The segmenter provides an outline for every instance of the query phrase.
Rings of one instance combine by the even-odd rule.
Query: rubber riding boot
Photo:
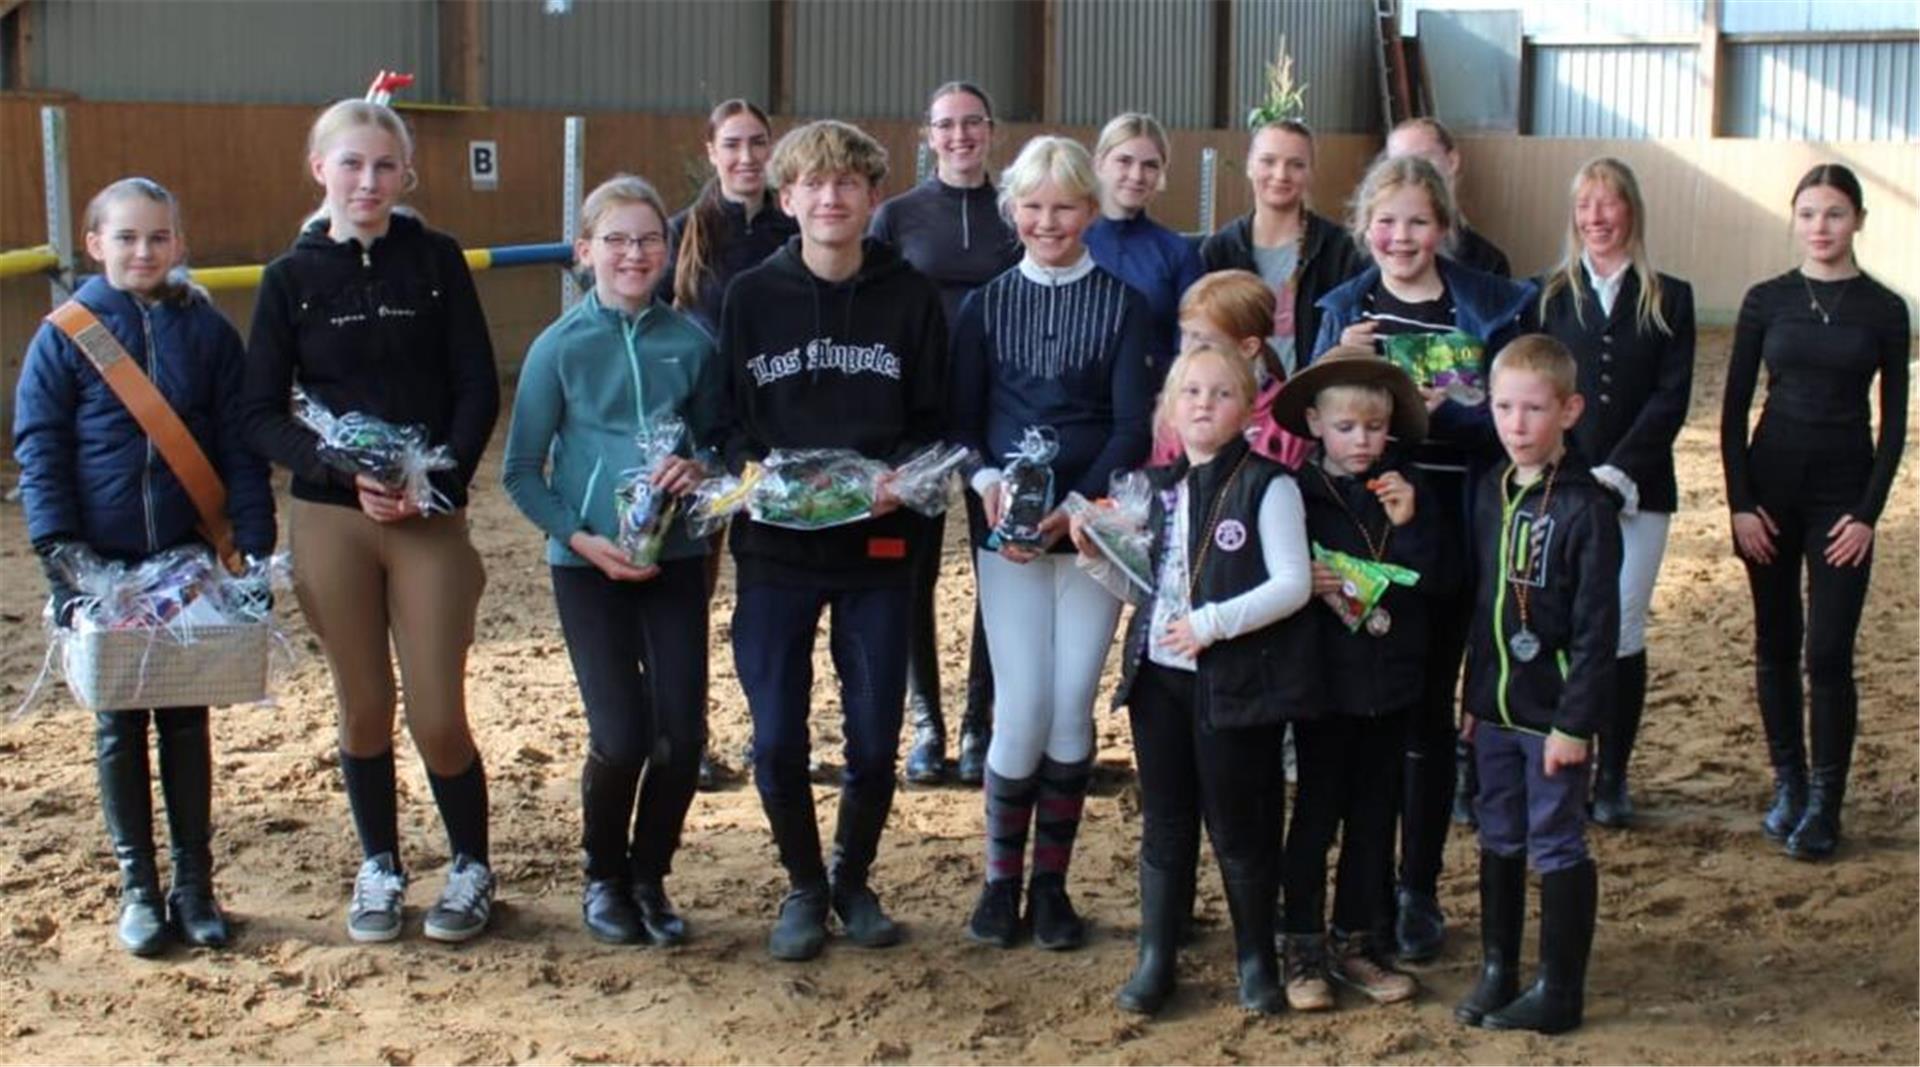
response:
[[[1274,938],[1273,883],[1267,878],[1235,878],[1224,880],[1234,932],[1240,1003],[1246,1010],[1267,1015],[1279,1014],[1285,1006],[1285,996],[1279,980]]]
[[[891,805],[843,789],[829,871],[832,907],[849,940],[862,947],[875,948],[894,945],[900,940],[901,930],[883,909],[867,878]]]
[[[214,897],[211,843],[211,759],[206,708],[181,708],[156,711],[153,716],[159,751],[159,766],[171,841],[172,885],[165,899],[172,932],[190,947],[224,948],[232,940],[232,929]]]
[[[1607,828],[1624,829],[1630,824],[1633,812],[1628,786],[1628,769],[1644,709],[1647,683],[1647,662],[1645,652],[1616,660],[1616,701],[1613,720],[1600,734],[1597,767],[1592,789],[1591,822]]]
[[[1190,905],[1191,877],[1160,870],[1143,861],[1140,866],[1141,915],[1137,962],[1134,972],[1116,995],[1116,1003],[1123,1011],[1152,1016],[1162,1008],[1175,989],[1179,930]]]
[[[1802,690],[1798,664],[1778,665],[1762,662],[1756,666],[1756,694],[1774,776],[1773,801],[1763,819],[1762,830],[1770,839],[1784,843],[1800,822],[1807,802],[1807,758],[1804,739]]]
[[[122,882],[118,937],[128,953],[144,957],[157,955],[167,947],[168,933],[155,863],[153,837],[151,783],[147,749],[148,711],[96,712],[96,767],[103,812]]]
[[[1812,860],[1828,858],[1837,848],[1841,830],[1841,811],[1847,786],[1857,723],[1857,693],[1850,677],[1841,683],[1815,684],[1812,688],[1812,764],[1806,809],[1786,843],[1787,853],[1797,859]]]
[[[1547,873],[1541,879],[1542,912],[1540,930],[1541,972],[1533,985],[1515,1001],[1486,1015],[1481,1025],[1496,1030],[1528,1030],[1550,1035],[1563,1033],[1580,1026],[1583,1018],[1584,986],[1597,913],[1597,875],[1591,858],[1574,866]]]
[[[1479,1025],[1487,1014],[1509,1004],[1519,996],[1520,954],[1525,912],[1526,864],[1524,855],[1503,857],[1483,849],[1480,853],[1480,882],[1482,961],[1478,983],[1454,1009],[1455,1018],[1469,1025]]]
[[[909,701],[909,714],[914,730],[914,738],[905,768],[905,777],[908,782],[916,784],[939,784],[946,779],[946,741],[944,723],[938,703],[937,694],[931,697],[916,692]]]

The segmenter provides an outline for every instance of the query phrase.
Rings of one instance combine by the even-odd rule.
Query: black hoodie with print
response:
[[[843,282],[823,281],[806,268],[797,236],[762,264],[738,275],[728,288],[721,318],[720,351],[728,386],[726,462],[734,472],[773,449],[851,449],[894,465],[944,434],[947,328],[936,287],[887,245],[870,238],[863,241],[863,262],[856,274]],[[910,513],[897,512],[875,519],[806,533],[740,519],[733,523],[731,541],[741,580],[810,587],[857,588],[905,584],[908,542],[918,533]]]

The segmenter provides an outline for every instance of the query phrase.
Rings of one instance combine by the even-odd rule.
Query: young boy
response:
[[[1287,382],[1273,403],[1273,420],[1282,430],[1320,442],[1298,473],[1310,540],[1317,546],[1416,572],[1412,586],[1393,585],[1355,627],[1342,620],[1333,605],[1344,600],[1342,576],[1324,562],[1313,563],[1313,592],[1325,602],[1312,607],[1326,664],[1330,717],[1294,723],[1300,770],[1295,814],[1286,839],[1283,864],[1287,999],[1294,1010],[1323,1010],[1334,1006],[1325,951],[1332,947],[1332,977],[1379,1003],[1398,1003],[1416,994],[1415,980],[1388,965],[1376,932],[1386,922],[1397,793],[1405,718],[1420,696],[1433,597],[1453,585],[1452,548],[1457,542],[1407,452],[1425,436],[1427,409],[1413,380],[1403,370],[1363,348],[1335,347]],[[1324,938],[1327,855],[1337,832],[1341,835],[1332,936]]]
[[[870,520],[807,533],[743,520],[732,524],[731,544],[737,567],[737,602],[732,627],[737,671],[753,716],[755,780],[791,887],[770,937],[770,953],[782,960],[810,960],[823,948],[829,907],[856,945],[893,945],[900,936],[867,881],[892,801],[904,699],[909,603],[909,541],[922,530],[883,489]],[[734,471],[776,449],[849,449],[894,464],[943,433],[946,327],[936,287],[883,244],[863,239],[887,166],[885,150],[867,134],[848,124],[821,120],[791,131],[775,147],[769,166],[784,210],[796,219],[801,233],[759,266],[738,275],[726,291],[719,345],[731,393],[725,458]],[[830,872],[823,861],[808,771],[812,649],[822,609],[831,610],[831,653],[841,684],[846,761]]]
[[[1567,445],[1566,434],[1583,413],[1574,359],[1560,341],[1535,333],[1510,342],[1492,362],[1490,402],[1496,429],[1509,461],[1490,472],[1479,494],[1472,527],[1478,578],[1464,705],[1477,725],[1483,962],[1480,983],[1454,1011],[1461,1021],[1494,1029],[1524,1029],[1554,1035],[1581,1023],[1585,972],[1595,924],[1597,881],[1584,837],[1590,742],[1609,716],[1619,621],[1620,534],[1615,500]],[[1540,974],[1530,990],[1516,997],[1527,862],[1541,873]]]

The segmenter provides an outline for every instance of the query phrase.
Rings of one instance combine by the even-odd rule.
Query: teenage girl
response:
[[[521,368],[503,466],[504,485],[519,509],[545,532],[558,613],[588,716],[589,746],[581,781],[585,865],[584,922],[592,936],[611,943],[679,944],[687,934],[663,887],[693,795],[706,734],[707,648],[706,540],[691,539],[680,521],[669,526],[658,565],[636,566],[614,541],[620,531],[615,483],[641,460],[635,438],[668,417],[685,423],[687,440],[651,476],[657,492],[682,495],[698,483],[703,467],[690,456],[696,446],[713,444],[724,392],[713,344],[704,331],[655,296],[667,254],[666,212],[653,186],[636,176],[618,174],[585,198],[575,256],[592,275],[593,289],[535,340]]]
[[[1844,165],[1823,163],[1802,176],[1792,197],[1793,231],[1803,253],[1797,268],[1748,290],[1738,318],[1721,423],[1721,446],[1736,550],[1747,567],[1754,604],[1756,688],[1775,778],[1774,800],[1762,828],[1798,859],[1823,859],[1836,849],[1857,721],[1854,645],[1868,586],[1876,526],[1895,476],[1904,442],[1910,351],[1909,316],[1904,300],[1859,268],[1853,247],[1866,215],[1859,179]],[[1803,640],[1810,691],[1811,774],[1804,737],[1800,664]],[[1762,363],[1769,383],[1760,422],[1748,437],[1749,409]],[[1869,396],[1875,375],[1879,378],[1879,431],[1872,434]],[[1801,599],[1803,566],[1808,597]]]
[[[356,942],[399,938],[408,877],[399,855],[393,738],[396,692],[388,642],[396,652],[406,693],[406,717],[449,837],[451,862],[443,894],[426,916],[425,934],[439,941],[463,941],[481,934],[489,921],[495,881],[489,866],[488,797],[484,766],[469,729],[464,692],[465,665],[486,573],[470,540],[465,509],[469,486],[497,420],[500,391],[486,322],[460,245],[396,207],[414,180],[411,137],[397,114],[384,105],[345,99],[322,112],[309,132],[308,166],[325,199],[291,250],[269,264],[261,281],[249,343],[245,390],[245,427],[255,449],[293,472],[290,530],[296,595],[329,663],[340,710],[340,764],[363,854],[346,924]],[[317,451],[317,435],[290,417],[290,391],[297,386],[334,413],[364,412],[392,423],[425,427],[429,445],[448,447],[457,467],[431,476],[452,510],[423,516],[410,498],[371,478],[330,465]]]
[[[1154,327],[1152,355],[1160,378],[1175,354],[1180,331],[1178,310],[1182,296],[1205,270],[1193,245],[1182,235],[1148,218],[1147,209],[1164,187],[1169,157],[1167,133],[1157,119],[1145,113],[1128,112],[1111,119],[1101,131],[1094,153],[1096,173],[1100,181],[1101,213],[1084,237],[1096,263],[1136,289],[1147,299]]]
[[[1560,340],[1576,358],[1585,411],[1570,433],[1574,448],[1593,468],[1594,476],[1619,494],[1622,535],[1621,618],[1613,717],[1601,733],[1591,808],[1592,821],[1607,827],[1626,827],[1633,813],[1627,785],[1628,766],[1645,703],[1647,682],[1646,621],[1673,514],[1679,501],[1673,458],[1673,445],[1685,420],[1691,389],[1695,336],[1693,294],[1687,282],[1656,272],[1645,239],[1647,214],[1634,173],[1623,161],[1601,157],[1579,168],[1573,180],[1571,222],[1563,261],[1542,279],[1536,329]]]
[[[1052,471],[1057,500],[1072,489],[1091,499],[1107,495],[1110,475],[1144,461],[1150,442],[1149,318],[1143,297],[1094,262],[1081,237],[1099,209],[1097,180],[1085,148],[1062,137],[1032,139],[1004,175],[1002,199],[1026,251],[1021,263],[966,298],[955,330],[951,397],[953,436],[987,459],[971,481],[991,529],[1006,510],[999,460],[1013,452],[1027,427],[1049,427],[1058,437]],[[1118,615],[1118,603],[1074,565],[1064,512],[1055,509],[1040,526],[1046,542],[1037,547],[976,543],[979,595],[995,674],[996,720],[986,772],[986,882],[968,927],[973,939],[1010,948],[1020,931],[1021,878],[1030,824],[1036,842],[1026,915],[1035,943],[1051,950],[1078,947],[1086,934],[1064,883],[1091,773],[1094,743],[1092,706]]]
[[[1179,320],[1182,348],[1209,346],[1241,354],[1253,365],[1259,390],[1248,429],[1248,439],[1256,452],[1289,468],[1298,466],[1310,442],[1281,429],[1272,418],[1272,406],[1286,377],[1269,343],[1275,303],[1273,292],[1259,276],[1243,270],[1224,270],[1205,274],[1189,288],[1181,299]],[[1171,465],[1184,453],[1184,447],[1171,426],[1157,425],[1150,463],[1157,466]]]
[[[1245,166],[1256,204],[1251,214],[1234,220],[1203,242],[1200,252],[1206,270],[1240,269],[1256,273],[1273,291],[1277,300],[1270,341],[1284,372],[1305,365],[1315,353],[1321,315],[1318,300],[1364,267],[1364,256],[1346,239],[1339,225],[1309,210],[1306,200],[1313,181],[1314,144],[1312,131],[1299,120],[1279,120],[1254,129]]]
[[[1149,519],[1156,590],[1149,598],[1111,580],[1111,565],[1091,567],[1113,591],[1139,601],[1126,633],[1117,703],[1129,708],[1144,811],[1139,866],[1142,903],[1137,968],[1116,998],[1123,1010],[1156,1013],[1174,990],[1178,941],[1193,900],[1202,819],[1215,848],[1234,928],[1240,1003],[1249,1010],[1273,1015],[1284,1006],[1275,957],[1274,911],[1285,800],[1281,737],[1287,720],[1312,716],[1319,707],[1318,641],[1306,611],[1311,581],[1303,503],[1294,480],[1282,467],[1252,451],[1245,440],[1256,392],[1252,365],[1235,353],[1196,347],[1176,359],[1159,400],[1157,421],[1179,434],[1185,451],[1172,467],[1152,468],[1156,487]],[[1084,557],[1098,558],[1078,523],[1073,538]]]
[[[1453,335],[1452,343],[1469,351],[1484,378],[1492,354],[1520,331],[1520,319],[1537,294],[1532,282],[1515,282],[1459,265],[1442,255],[1458,215],[1446,179],[1424,158],[1406,157],[1376,161],[1354,195],[1350,220],[1354,241],[1371,255],[1373,266],[1323,297],[1318,351],[1342,344],[1379,349],[1387,337],[1399,334]],[[1470,582],[1448,602],[1436,603],[1424,701],[1409,714],[1404,770],[1396,941],[1401,959],[1419,963],[1438,954],[1445,934],[1437,899],[1437,883],[1451,808],[1455,762],[1455,698],[1472,606]],[[1413,452],[1414,463],[1433,487],[1436,509],[1463,543],[1468,543],[1469,493],[1479,473],[1500,455],[1486,403],[1464,404],[1433,388],[1423,389],[1431,417],[1429,436]]]
[[[781,207],[766,185],[766,166],[772,147],[771,122],[758,105],[736,98],[721,102],[709,115],[704,146],[714,176],[705,183],[694,202],[669,219],[669,263],[660,286],[675,308],[695,319],[711,335],[717,335],[725,288],[735,275],[762,262],[798,232],[797,224]]]
[[[202,292],[173,275],[187,248],[178,203],[169,191],[147,178],[125,178],[98,192],[85,211],[85,247],[105,272],[86,281],[74,297],[105,325],[191,432],[224,484],[236,549],[261,558],[273,551],[276,529],[267,469],[239,433],[244,351],[238,334]],[[41,324],[29,347],[16,392],[14,442],[28,533],[48,572],[56,621],[67,624],[76,594],[54,559],[88,554],[130,563],[197,539],[198,511],[172,469],[89,359],[53,324]],[[96,765],[103,812],[123,883],[118,936],[127,951],[144,957],[159,953],[172,935],[193,946],[223,947],[231,931],[212,894],[211,763],[207,707],[99,711],[95,716]],[[172,888],[162,900],[156,866],[147,735],[150,718],[155,729],[171,844]]]
[[[1386,145],[1386,155],[1391,158],[1415,156],[1425,159],[1441,172],[1457,195],[1462,164],[1456,141],[1450,129],[1437,118],[1422,116],[1404,120],[1390,132]],[[1510,263],[1505,253],[1468,223],[1462,214],[1454,236],[1453,258],[1462,265],[1503,277],[1511,277]]]
[[[879,206],[870,224],[870,235],[893,245],[914,268],[936,282],[948,325],[955,323],[962,298],[1018,262],[1022,251],[1018,238],[1000,211],[988,167],[994,128],[991,102],[984,90],[965,82],[949,82],[935,89],[928,103],[926,137],[937,161],[933,176]],[[925,521],[926,532],[915,545],[908,679],[909,710],[915,733],[905,773],[910,782],[933,783],[945,779],[946,738],[934,627],[934,593],[943,554],[945,516]],[[991,733],[992,679],[984,632],[976,604],[957,772],[963,783],[980,784]],[[969,524],[980,529],[983,521],[969,497]]]

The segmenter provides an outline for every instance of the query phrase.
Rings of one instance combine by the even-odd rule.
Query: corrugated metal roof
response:
[[[1818,41],[1803,43],[1729,44],[1724,72],[1723,124],[1728,135],[1791,140],[1882,140],[1911,141],[1920,139],[1920,41]]]
[[[488,101],[495,106],[705,111],[716,101],[740,95],[765,106],[770,96],[768,58],[771,35],[770,6],[767,0],[735,0],[731,2],[575,0],[564,14],[548,14],[541,0],[499,0],[483,5],[488,22]]]
[[[318,103],[362,94],[378,69],[412,72],[417,79],[410,98],[432,100],[439,96],[438,34],[433,0],[403,0],[374,4],[333,4],[219,0],[184,3],[150,3],[121,0],[65,0],[34,4],[33,79],[36,86],[73,91],[85,98],[160,101],[281,103]]]
[[[1238,0],[1233,5],[1233,95],[1227,114],[1236,125],[1265,94],[1267,65],[1273,61],[1283,35],[1294,62],[1294,79],[1306,87],[1307,120],[1317,130],[1325,132],[1375,132],[1381,128],[1377,59],[1377,36],[1374,9],[1366,0]]]
[[[1211,124],[1213,5],[1207,0],[1058,0],[1058,29],[1061,59],[1061,122],[1097,126],[1121,111],[1149,111],[1168,126],[1203,127]]]
[[[926,0],[914,3],[875,3],[868,0],[809,0],[793,5],[794,112],[814,116],[917,118],[923,115],[928,91],[949,80],[974,82],[993,97],[997,113],[1006,120],[1025,118],[1033,114],[1028,61],[1029,16],[1025,5],[964,0]]]
[[[1544,46],[1531,49],[1530,104],[1526,132],[1535,136],[1623,138],[1683,138],[1696,136],[1696,106],[1699,89],[1698,52],[1694,46]]]

